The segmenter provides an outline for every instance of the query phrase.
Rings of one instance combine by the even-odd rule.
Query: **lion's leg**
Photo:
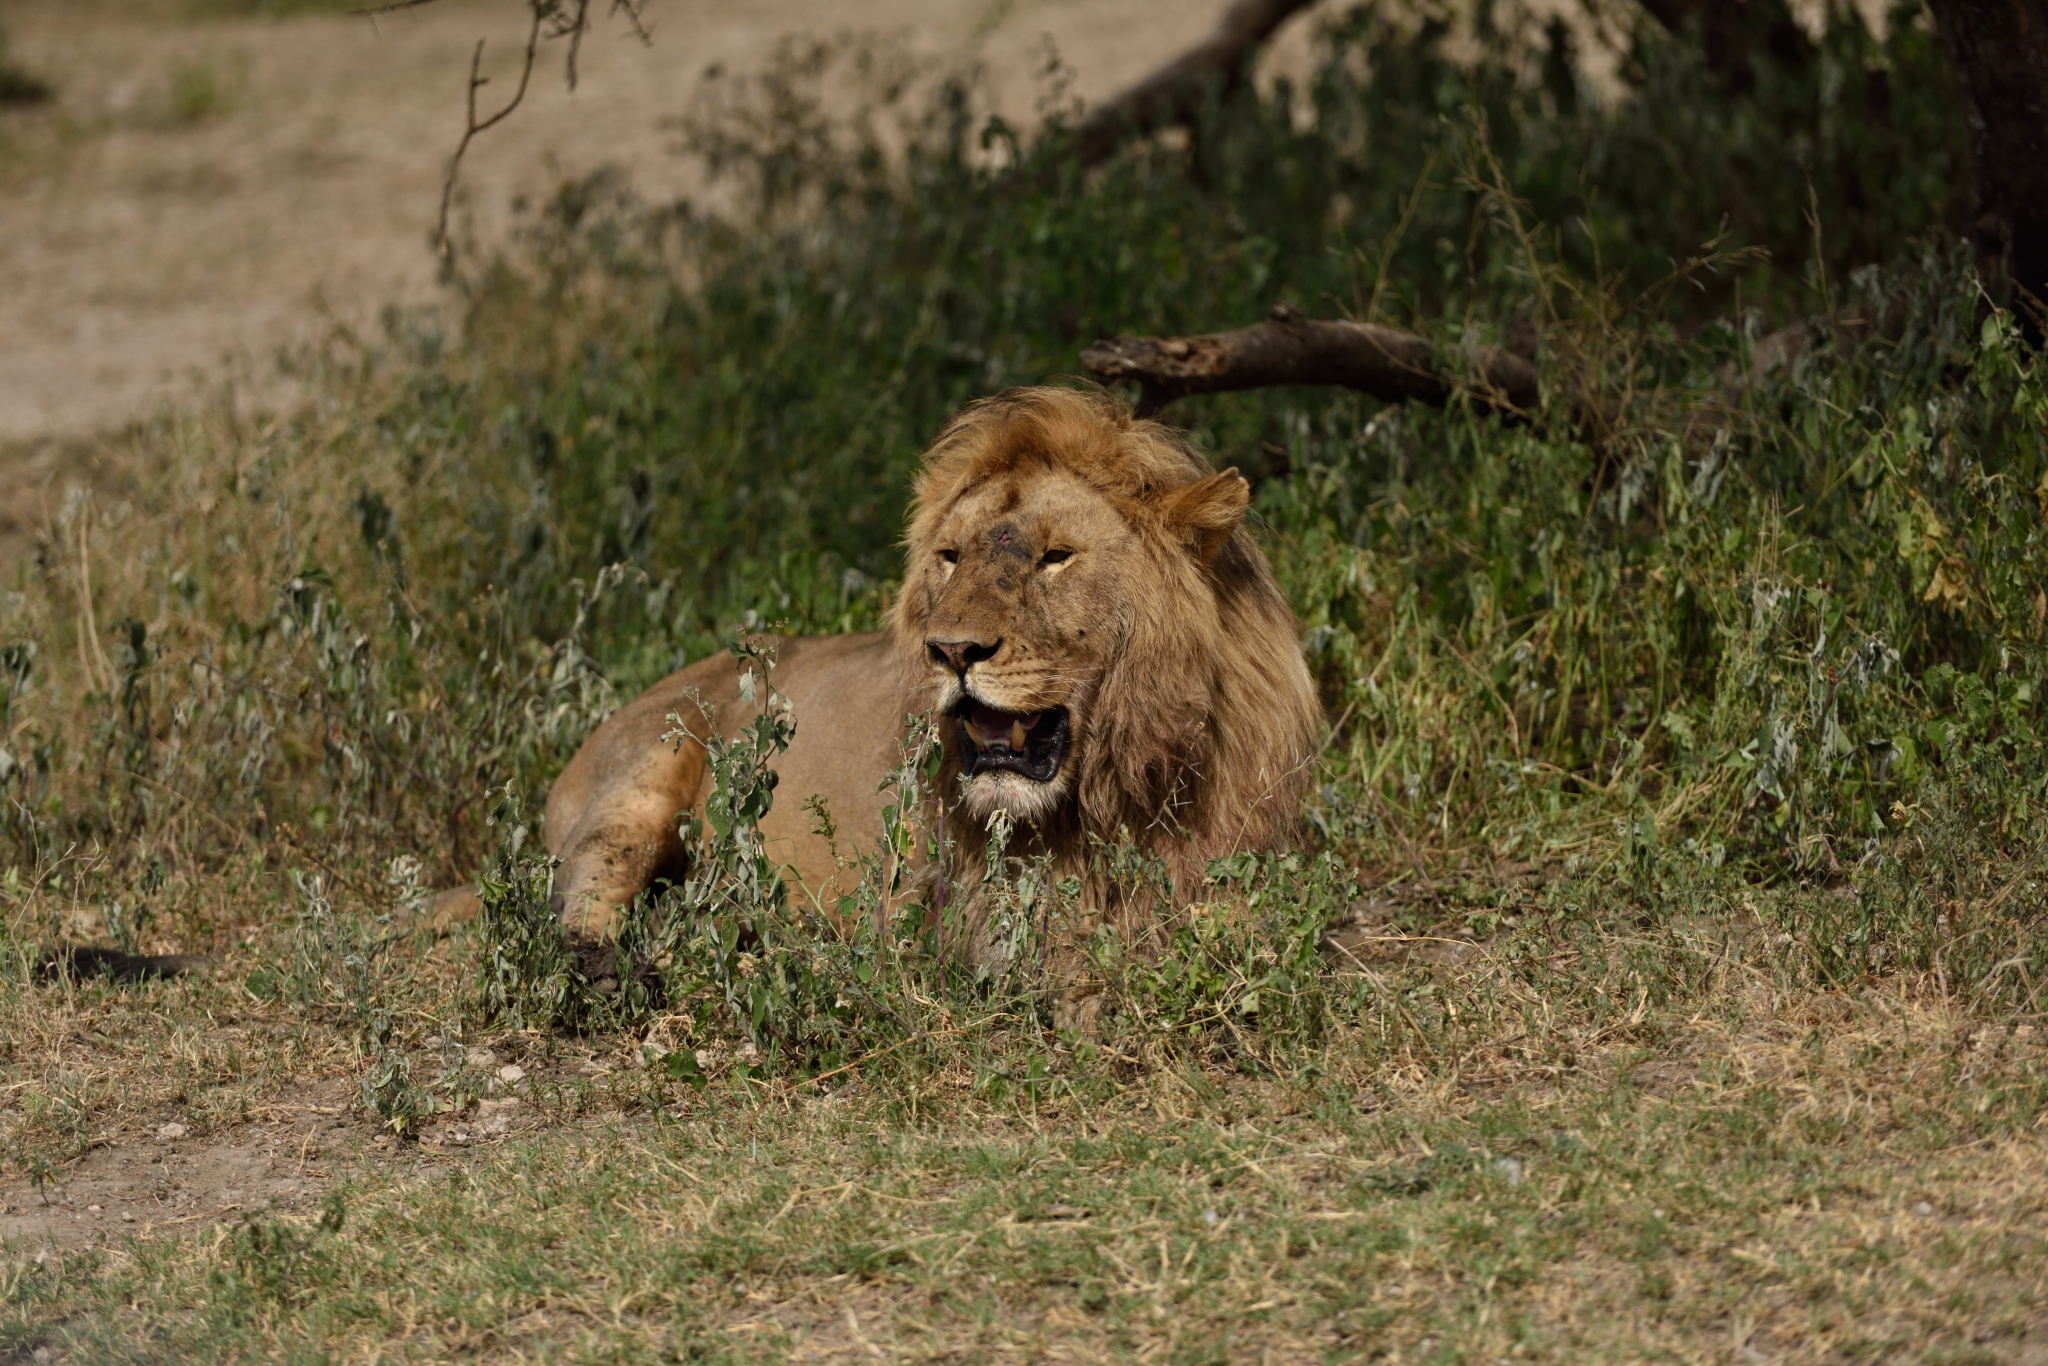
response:
[[[474,883],[437,892],[426,907],[422,922],[438,936],[449,934],[456,926],[474,921],[482,909],[479,890]]]
[[[594,794],[558,848],[561,865],[555,877],[555,909],[566,929],[575,937],[599,939],[615,932],[621,910],[658,878],[680,878],[687,867],[686,852],[678,830],[678,817],[696,803],[706,767],[702,747],[686,740],[680,750],[619,777]]]

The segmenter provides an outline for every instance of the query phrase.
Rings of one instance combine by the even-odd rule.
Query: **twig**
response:
[[[150,1227],[166,1227],[216,1217],[240,1210],[244,1207],[238,1203],[226,1205],[210,1211],[203,1211],[154,1223],[145,1227],[145,1232]]]
[[[797,1086],[816,1085],[845,1072],[855,1069],[913,1043],[935,1040],[964,1032],[963,1026],[949,1029],[913,1035],[885,1048],[874,1051],[832,1070],[798,1082]]]
[[[149,784],[174,797],[227,832],[235,841],[233,853],[238,855],[246,839],[246,832],[230,824],[208,807],[201,805],[188,795],[170,784],[149,775],[125,768],[118,771],[127,778]]]
[[[445,178],[435,238],[436,250],[445,264],[452,264],[453,254],[448,232],[448,221],[460,167],[468,146],[476,135],[496,125],[510,115],[523,102],[537,58],[543,20],[550,7],[546,0],[529,0],[532,16],[518,87],[512,97],[498,112],[479,122],[477,112],[477,92],[489,81],[479,73],[485,43],[479,39],[473,53],[467,91],[467,114],[465,131],[449,163]]]
[[[565,63],[565,77],[568,88],[572,92],[577,88],[578,74],[577,61],[583,35],[589,27],[588,18],[589,0],[578,0],[575,17],[549,36],[558,37],[565,33],[569,36],[570,44]],[[614,16],[623,12],[634,35],[644,47],[651,45],[651,34],[645,27],[641,12],[646,0],[613,0],[609,13]]]
[[[479,73],[485,41],[479,40],[473,53],[467,91],[466,127],[451,159],[444,180],[442,199],[435,235],[435,249],[445,264],[452,262],[453,253],[447,225],[463,156],[474,137],[501,122],[520,106],[528,89],[542,38],[570,40],[564,64],[565,83],[570,91],[577,89],[581,42],[590,25],[589,16],[591,0],[528,0],[532,17],[517,90],[501,110],[479,122],[476,92],[489,81]],[[624,15],[634,37],[645,47],[653,40],[643,18],[644,0],[612,0],[609,15]],[[392,0],[388,3],[349,11],[373,21],[380,15],[422,7],[436,0]]]
[[[1327,753],[1334,744],[1343,727],[1348,721],[1357,705],[1355,697],[1345,708],[1336,721],[1332,725],[1328,734],[1318,752],[1318,758]]]

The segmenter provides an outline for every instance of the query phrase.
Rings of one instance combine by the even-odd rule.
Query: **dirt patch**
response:
[[[272,1106],[268,1121],[201,1138],[173,1119],[152,1130],[111,1137],[41,1186],[18,1180],[0,1186],[0,1243],[19,1253],[184,1234],[244,1212],[316,1204],[339,1173],[358,1166],[377,1134],[349,1109],[346,1082],[308,1089],[307,1099],[295,1104]]]
[[[513,1065],[517,1080],[491,1080],[493,1096],[479,1099],[458,1114],[434,1116],[421,1126],[414,1141],[398,1142],[356,1104],[355,1084],[341,1077],[295,1089],[295,1101],[261,1106],[257,1121],[201,1136],[176,1119],[103,1138],[84,1155],[38,1184],[22,1178],[0,1184],[0,1246],[18,1256],[59,1249],[188,1234],[256,1211],[317,1209],[327,1192],[352,1174],[443,1157],[544,1128],[543,1110],[518,1093],[545,1074]]]
[[[280,19],[196,20],[189,0],[23,0],[5,16],[15,60],[56,84],[58,100],[40,109],[0,111],[0,442],[102,431],[226,376],[257,396],[284,392],[271,359],[279,347],[316,338],[331,327],[372,328],[383,306],[434,300],[434,264],[427,248],[446,160],[460,131],[462,87],[470,52],[482,38],[494,93],[507,89],[523,34],[520,6],[497,0],[452,0],[370,21],[332,12]],[[650,197],[677,197],[701,188],[662,121],[683,111],[705,68],[758,69],[784,35],[827,28],[890,34],[935,57],[982,60],[1005,112],[1029,122],[1049,40],[1073,70],[1075,93],[1092,101],[1119,89],[1210,30],[1225,0],[874,0],[822,16],[808,0],[699,0],[649,6],[655,41],[644,47],[612,28],[585,45],[578,90],[564,89],[557,56],[514,121],[473,144],[464,167],[465,203],[485,241],[504,229],[513,196],[544,194],[564,178],[618,163]],[[1274,61],[1304,63],[1310,26],[1297,20]]]

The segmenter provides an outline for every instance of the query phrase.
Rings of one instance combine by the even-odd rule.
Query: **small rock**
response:
[[[516,1097],[495,1101],[487,1100],[478,1102],[478,1114],[477,1131],[480,1136],[500,1136],[508,1132],[516,1110],[520,1107],[521,1103]]]
[[[1217,1227],[1220,1221],[1218,1213],[1214,1208],[1205,1210],[1204,1219],[1208,1227],[1213,1228]]]
[[[1662,1208],[1652,1208],[1651,1213],[1654,1218],[1661,1219],[1666,1218],[1666,1211]]]
[[[423,1046],[428,1048],[437,1049],[442,1047],[444,1042],[442,1037],[438,1035],[431,1035],[423,1038]]]
[[[1518,1158],[1504,1157],[1496,1161],[1496,1166],[1510,1187],[1517,1187],[1522,1183],[1524,1172],[1524,1165]]]
[[[55,1352],[47,1346],[38,1346],[33,1353],[33,1360],[38,1363],[49,1363],[55,1361]]]
[[[472,1047],[467,1052],[466,1059],[468,1066],[479,1070],[488,1071],[496,1069],[499,1065],[499,1060],[496,1054],[486,1047]]]
[[[188,1131],[187,1127],[180,1123],[174,1122],[169,1122],[160,1126],[156,1132],[157,1139],[166,1142],[172,1142],[186,1138]]]
[[[120,1217],[123,1222],[135,1222],[136,1216],[131,1212],[125,1211],[121,1213]]]
[[[509,1085],[523,1080],[527,1074],[524,1068],[516,1064],[508,1064],[498,1069],[496,1075],[499,1080]]]
[[[89,1212],[103,1212],[103,1207],[98,1204],[89,1204],[87,1208]]]
[[[1913,1212],[1920,1217],[1932,1217],[1936,1212],[1934,1206],[1926,1200],[1922,1200],[1915,1203],[1913,1207]]]

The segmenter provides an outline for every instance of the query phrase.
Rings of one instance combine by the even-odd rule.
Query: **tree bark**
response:
[[[1531,360],[1502,347],[1479,347],[1473,356],[1475,376],[1462,384],[1441,367],[1436,346],[1420,336],[1377,325],[1308,319],[1292,304],[1281,303],[1262,322],[1232,331],[1180,338],[1121,336],[1096,342],[1081,354],[1082,365],[1105,382],[1136,383],[1140,388],[1137,415],[1150,416],[1180,396],[1294,384],[1346,386],[1390,402],[1417,401],[1441,407],[1462,389],[1488,410],[1519,417],[1534,411],[1539,399],[1538,372]]]
[[[1313,4],[1315,0],[1239,0],[1228,9],[1217,29],[1207,40],[1088,115],[1074,131],[1071,156],[1084,170],[1110,157],[1125,139],[1192,120],[1209,94],[1230,94],[1242,85],[1258,47],[1288,18]]]
[[[1971,147],[1975,205],[1970,230],[1979,272],[1993,296],[2011,299],[2029,336],[2038,343],[2048,322],[2048,0],[1930,0],[1936,25],[1963,79],[1970,101]]]

